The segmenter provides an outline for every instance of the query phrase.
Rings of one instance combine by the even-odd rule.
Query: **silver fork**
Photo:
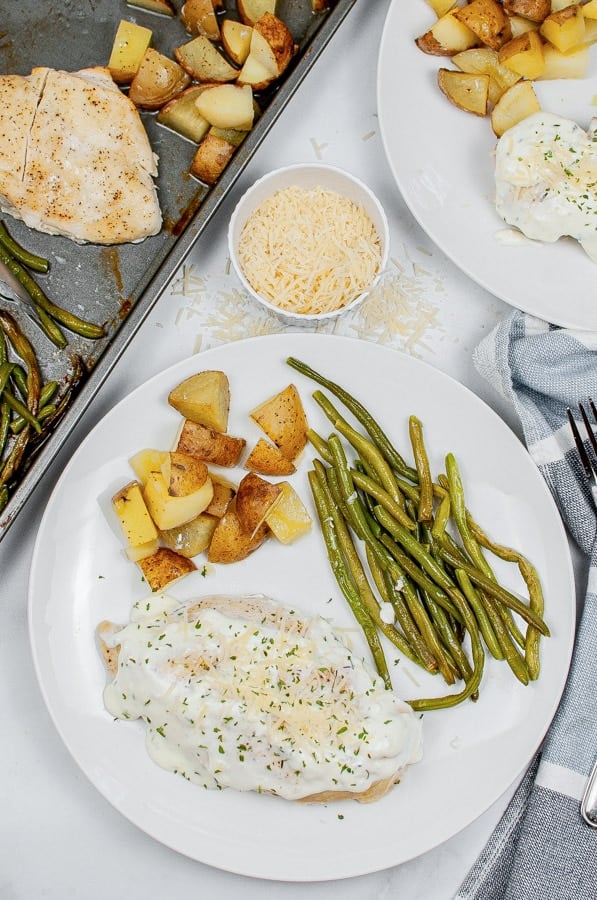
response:
[[[597,441],[587,412],[583,404],[579,404],[580,413],[588,439],[589,449],[587,449],[579,431],[571,410],[567,409],[568,418],[585,476],[589,486],[595,507],[597,508]],[[596,761],[587,781],[580,805],[580,812],[583,819],[590,827],[597,828],[597,761]],[[590,397],[587,403],[597,427],[597,410],[593,401]]]
[[[597,509],[597,440],[584,405],[579,402],[579,409],[587,435],[590,449],[586,448],[571,410],[567,409],[568,417],[579,456],[594,503]],[[594,422],[597,427],[597,410],[593,400],[589,397],[587,404],[593,416]]]

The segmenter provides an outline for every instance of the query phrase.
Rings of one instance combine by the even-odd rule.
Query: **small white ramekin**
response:
[[[230,259],[236,273],[245,290],[258,302],[281,317],[295,323],[311,323],[336,317],[354,308],[365,299],[377,283],[388,262],[389,256],[389,227],[384,210],[376,196],[362,181],[345,171],[336,167],[315,163],[293,165],[272,171],[255,182],[240,198],[230,219],[228,231],[228,243]],[[344,196],[363,208],[373,223],[380,239],[381,255],[379,268],[370,285],[348,303],[336,310],[317,314],[299,313],[280,308],[256,292],[246,279],[238,255],[238,243],[244,225],[253,212],[268,198],[277,192],[292,187],[307,189],[318,187]]]

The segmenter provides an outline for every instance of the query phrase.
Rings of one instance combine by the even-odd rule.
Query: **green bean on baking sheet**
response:
[[[518,551],[501,545],[489,538],[467,509],[464,485],[455,455],[448,451],[444,457],[445,472],[432,477],[421,421],[414,415],[408,416],[409,454],[400,452],[364,405],[342,387],[297,358],[288,357],[287,364],[331,393],[357,421],[353,426],[319,388],[312,395],[334,429],[325,439],[311,427],[308,437],[316,456],[309,479],[333,572],[365,634],[380,675],[389,687],[387,660],[372,636],[372,627],[410,661],[457,687],[443,696],[410,699],[413,708],[421,711],[453,707],[465,700],[478,698],[487,654],[504,664],[523,686],[539,677],[540,638],[551,634],[544,618],[544,601],[539,575],[532,563]],[[487,555],[516,564],[526,588],[526,598],[505,588],[496,577]]]
[[[79,379],[82,373],[78,356],[68,360],[70,385],[60,394],[58,381],[52,380],[44,384],[35,347],[22,330],[16,317],[0,308],[0,510],[7,504],[27,457],[63,412],[70,398],[73,383]],[[63,328],[91,340],[96,340],[104,336],[104,327],[87,321],[59,306],[51,300],[30,272],[45,274],[50,270],[48,260],[23,247],[12,237],[4,223],[0,221],[0,260],[23,287],[31,302],[31,307],[38,325],[47,338],[61,351],[69,345]]]

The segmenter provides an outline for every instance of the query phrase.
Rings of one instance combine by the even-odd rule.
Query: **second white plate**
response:
[[[40,526],[32,564],[29,600],[30,635],[36,668],[47,706],[68,749],[87,777],[120,812],[148,834],[189,857],[236,873],[273,879],[311,881],[360,875],[398,864],[427,851],[469,824],[505,791],[530,760],[554,714],[567,675],[574,627],[574,588],[566,535],[547,487],[518,439],[480,399],[440,372],[412,358],[371,343],[331,336],[297,333],[252,339],[220,347],[179,363],[138,388],[105,416],[75,453],[56,486]],[[322,805],[302,805],[255,794],[204,790],[156,766],[146,753],[141,723],[113,720],[102,704],[105,675],[93,635],[100,620],[127,621],[131,605],[147,594],[137,567],[124,557],[122,536],[111,510],[110,496],[133,476],[127,460],[142,447],[170,448],[180,417],[166,402],[170,388],[200,369],[221,369],[229,375],[232,399],[230,433],[255,439],[247,412],[290,381],[298,386],[311,426],[325,435],[331,428],[310,395],[316,386],[285,364],[291,354],[333,378],[359,397],[408,456],[408,415],[414,412],[423,420],[433,471],[442,471],[445,452],[453,451],[459,460],[471,510],[497,540],[523,549],[540,571],[546,591],[546,614],[553,636],[543,642],[541,678],[526,688],[517,683],[504,663],[488,660],[478,702],[424,715],[425,756],[383,800],[364,806],[353,801]],[[175,584],[171,592],[182,600],[208,593],[262,592],[299,609],[323,614],[340,627],[355,626],[331,574],[317,524],[308,536],[287,547],[271,541],[241,563],[199,571]],[[442,683],[403,660],[397,665],[388,653],[395,690],[405,698],[443,692]],[[312,511],[307,476],[311,455],[308,449],[293,483]],[[514,566],[502,572],[506,584],[521,589]]]
[[[506,246],[495,236],[507,227],[494,210],[494,151],[496,140],[489,121],[455,108],[438,89],[437,72],[441,66],[452,67],[448,58],[425,55],[414,43],[434,22],[434,13],[425,0],[392,0],[382,36],[378,66],[377,97],[381,131],[386,154],[399,190],[415,218],[440,249],[468,276],[497,297],[515,307],[557,325],[588,330],[597,328],[597,306],[591,285],[595,283],[597,268],[576,242],[565,238],[554,244],[527,242]],[[571,118],[586,128],[595,112],[594,97],[597,92],[597,49],[591,48],[592,60],[588,79],[534,83],[543,109]]]

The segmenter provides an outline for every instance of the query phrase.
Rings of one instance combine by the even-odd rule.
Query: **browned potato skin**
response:
[[[284,476],[296,473],[296,467],[292,461],[284,457],[277,446],[268,442],[265,438],[260,438],[251,451],[245,462],[245,468],[259,473],[260,474],[272,476]]]
[[[191,78],[178,63],[172,60],[150,47],[146,52],[137,72],[133,78],[129,90],[129,98],[137,107],[149,110],[159,109],[189,86]]]
[[[207,463],[228,467],[236,466],[246,445],[245,439],[218,432],[204,425],[186,419],[183,425],[177,445],[177,451],[188,454]]]
[[[251,472],[241,480],[236,497],[236,511],[242,530],[252,535],[265,519],[266,515],[281,495],[282,491],[280,486],[264,479],[255,473]]]
[[[512,37],[510,21],[501,4],[495,0],[471,0],[471,2],[455,11],[454,16],[476,34],[484,45],[497,50]]]
[[[208,133],[199,146],[191,162],[190,173],[199,180],[208,185],[213,185],[221,175],[236,150],[236,146],[212,133]]]
[[[243,530],[235,510],[229,510],[219,521],[213,534],[207,554],[208,561],[214,563],[228,564],[243,560],[261,545],[269,535],[268,527],[264,522],[253,535]]]
[[[212,0],[185,0],[180,12],[181,20],[187,31],[192,35],[205,34],[210,40],[217,41],[220,39],[220,30]]]
[[[169,548],[161,547],[153,554],[138,561],[139,566],[152,592],[160,591],[168,585],[195,570],[196,567],[192,560],[184,557]]]
[[[272,49],[278,65],[278,76],[284,72],[293,57],[295,50],[294,39],[288,27],[278,18],[274,15],[268,12],[263,15],[253,26],[266,40]]]
[[[429,31],[417,38],[415,42],[418,48],[429,55],[442,56],[450,56],[454,54],[445,48],[434,36],[431,31]]]
[[[284,457],[292,461],[296,459],[307,443],[307,435],[308,425],[298,390],[291,384],[258,406],[249,415],[262,430],[279,448]]]
[[[505,11],[510,15],[518,15],[535,22],[541,23],[551,12],[551,0],[504,0],[503,5]]]
[[[197,490],[203,485],[209,476],[209,472],[206,464],[194,455],[178,449],[169,453],[170,463],[170,477],[168,487],[168,493],[174,497],[184,497]]]

